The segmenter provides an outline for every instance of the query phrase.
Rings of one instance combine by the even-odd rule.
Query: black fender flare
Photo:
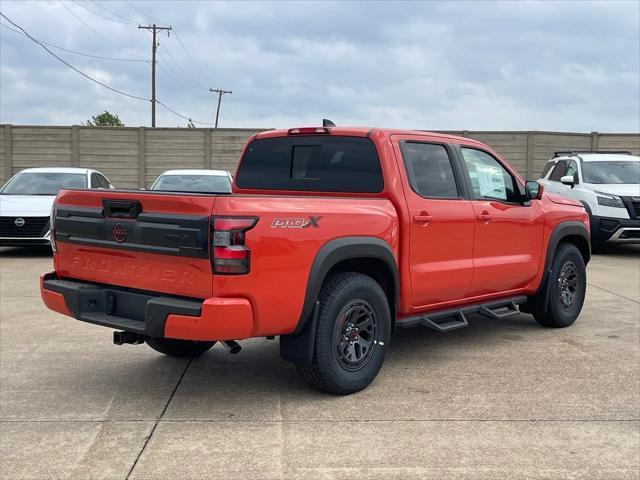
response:
[[[537,292],[529,297],[527,304],[522,305],[521,310],[528,312],[535,310],[546,311],[548,300],[548,285],[547,281],[551,268],[554,256],[558,246],[563,239],[569,237],[579,237],[583,239],[588,247],[586,251],[581,250],[586,265],[589,262],[591,246],[589,232],[586,226],[581,222],[577,221],[564,221],[555,226],[550,236],[545,257],[544,269]]]
[[[374,259],[382,261],[390,271],[393,280],[394,296],[395,303],[397,304],[400,292],[398,267],[392,250],[388,243],[377,237],[341,237],[325,243],[318,251],[315,256],[310,269],[302,311],[296,329],[291,334],[280,336],[280,352],[283,359],[301,364],[308,364],[312,361],[320,293],[326,276],[333,267],[342,261],[354,259]]]

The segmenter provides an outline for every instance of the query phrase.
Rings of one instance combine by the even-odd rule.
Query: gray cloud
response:
[[[130,2],[146,15],[141,15],[124,1],[64,2],[15,2],[3,0],[1,10],[37,38],[64,47],[103,56],[150,59],[149,37],[137,29],[137,22],[169,21],[206,77],[192,63],[175,36],[159,38],[158,98],[179,112],[200,121],[213,122],[215,97],[206,90],[211,86],[232,89],[234,93],[223,98],[222,126],[281,127],[317,123],[322,116],[334,119],[337,123],[433,129],[537,129],[579,131],[640,131],[640,6],[639,2],[363,2]],[[118,113],[127,125],[149,125],[149,103],[122,97],[92,83],[62,65],[29,40],[2,27],[0,53],[0,120],[7,123],[52,124],[78,123],[105,109]],[[83,71],[118,89],[149,98],[150,68],[147,63],[98,60],[53,50]],[[186,125],[185,121],[159,107],[157,124],[166,126]],[[92,32],[67,10],[77,15],[121,50]],[[97,15],[112,16],[108,9],[120,16],[111,21]],[[122,24],[122,17],[133,23]]]

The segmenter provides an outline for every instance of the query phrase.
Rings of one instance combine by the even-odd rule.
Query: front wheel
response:
[[[204,341],[181,340],[168,338],[152,337],[146,338],[146,343],[153,349],[166,355],[178,357],[196,357],[201,355],[210,349],[216,342]]]
[[[356,392],[368,386],[374,379],[381,368],[390,339],[391,327],[391,317],[389,305],[386,295],[378,283],[370,277],[356,272],[338,272],[327,279],[321,293],[313,360],[311,365],[297,365],[297,369],[304,380],[311,386],[321,391],[339,395],[344,395]]]
[[[574,323],[581,311],[584,302],[586,289],[586,270],[584,260],[579,250],[575,245],[567,243],[561,243],[556,250],[550,273],[547,279],[548,299],[546,310],[533,312],[535,320],[543,326],[556,327],[567,327]]]

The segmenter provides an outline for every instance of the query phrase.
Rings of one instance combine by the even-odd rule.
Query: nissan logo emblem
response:
[[[126,241],[128,234],[128,232],[125,227],[122,223],[118,223],[116,224],[115,224],[112,231],[115,241],[119,243],[122,243]]]
[[[21,227],[25,225],[26,222],[25,221],[23,218],[20,217],[15,219],[14,223],[17,227]]]

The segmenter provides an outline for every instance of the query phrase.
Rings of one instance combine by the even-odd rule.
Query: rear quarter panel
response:
[[[381,239],[388,243],[397,259],[399,239],[397,214],[391,202],[385,199],[367,198],[340,198],[301,196],[232,195],[218,198],[214,210],[215,215],[239,215],[260,217],[254,228],[246,233],[246,245],[250,248],[251,268],[249,274],[236,276],[214,275],[213,280],[213,292],[216,297],[246,297],[251,301],[254,312],[254,336],[291,333],[295,329],[301,314],[311,267],[316,254],[325,243],[337,238],[349,236],[369,236]],[[311,216],[317,217],[317,226],[298,227]]]

